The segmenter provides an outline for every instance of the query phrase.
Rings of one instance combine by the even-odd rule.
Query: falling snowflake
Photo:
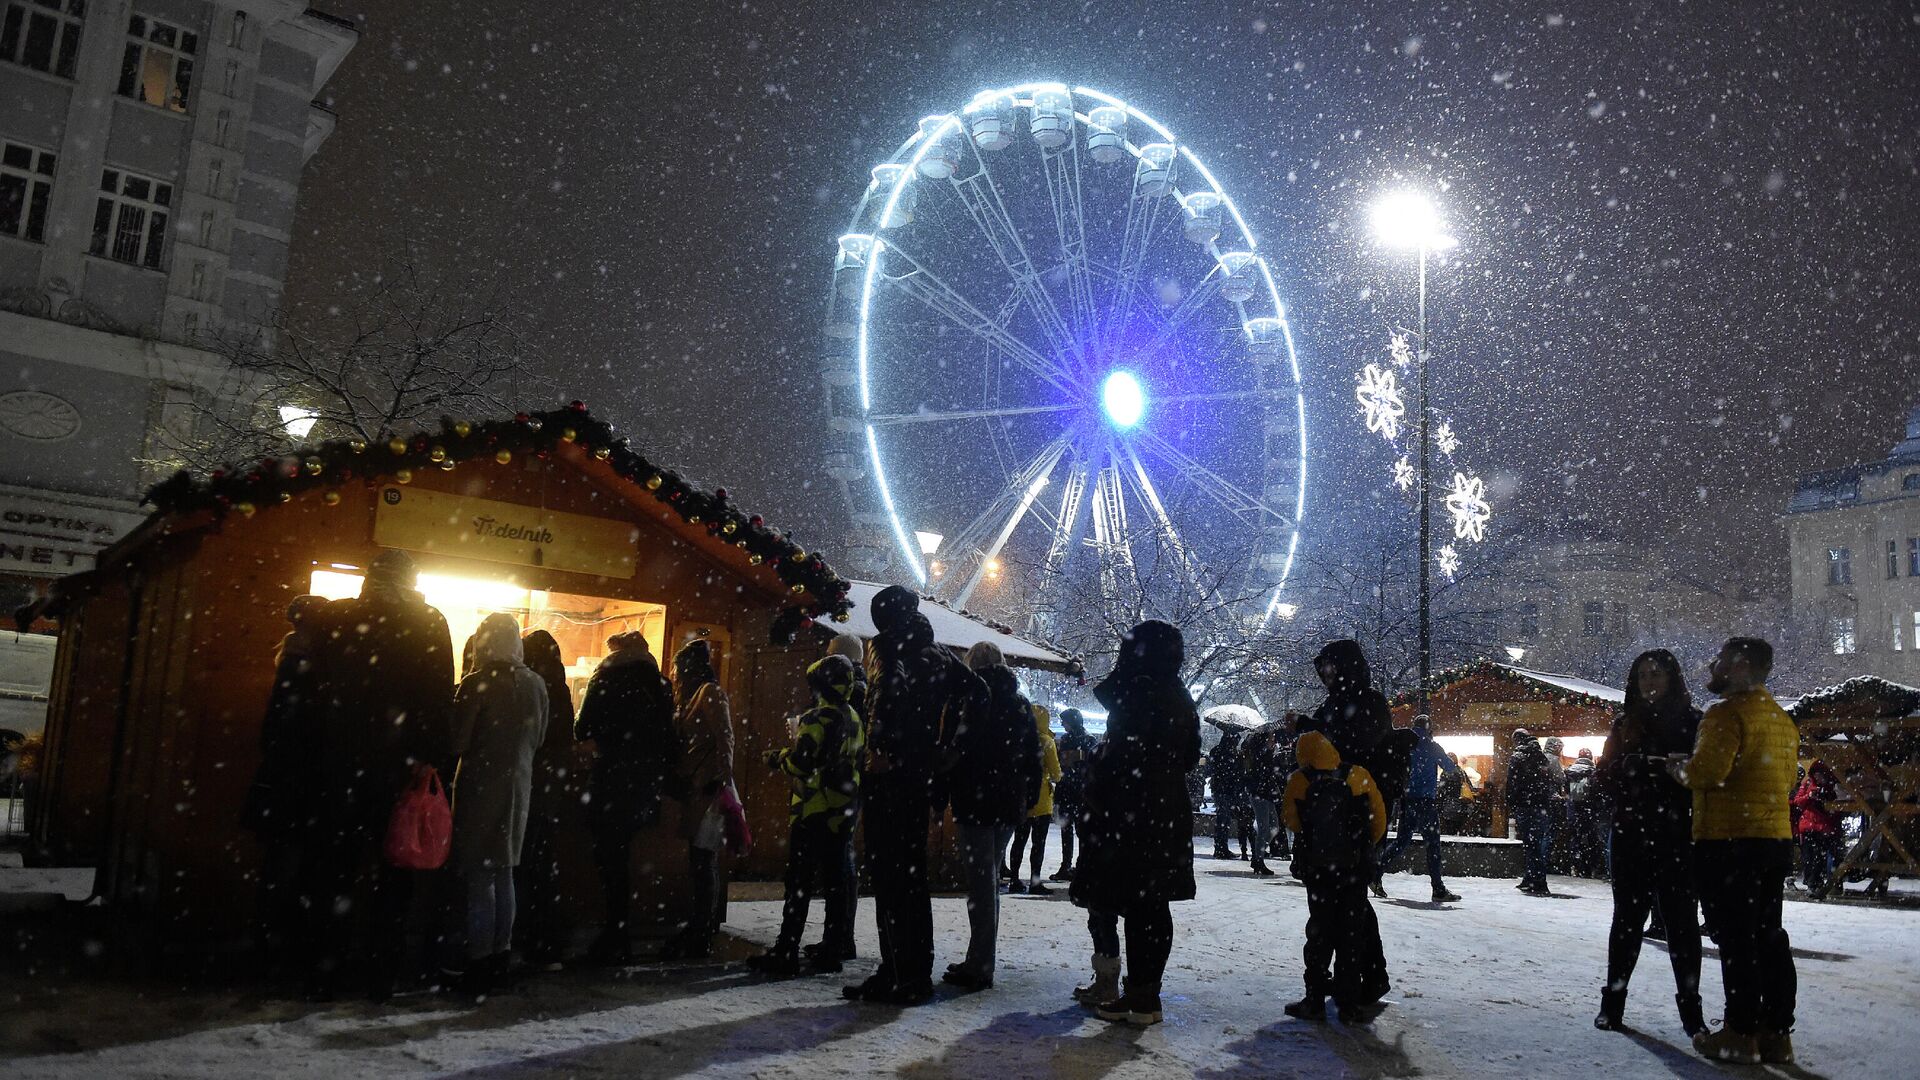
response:
[[[1412,351],[1406,334],[1402,332],[1392,332],[1390,341],[1389,350],[1393,362],[1400,367],[1407,367],[1412,361]]]
[[[1456,578],[1460,564],[1459,555],[1451,545],[1443,545],[1436,554],[1436,560],[1438,568],[1450,581]]]
[[[1364,412],[1368,430],[1381,433],[1389,442],[1397,439],[1401,420],[1405,413],[1405,407],[1401,399],[1394,372],[1369,363],[1360,376],[1356,397]]]
[[[1481,479],[1456,471],[1453,477],[1451,489],[1446,496],[1446,507],[1453,519],[1455,538],[1472,540],[1478,542],[1484,539],[1485,527],[1491,516],[1491,509],[1486,500],[1484,485]]]
[[[1435,447],[1444,455],[1451,457],[1459,447],[1459,441],[1452,430],[1449,422],[1442,422],[1435,431],[1433,436]]]
[[[1416,470],[1408,457],[1403,455],[1393,465],[1393,483],[1403,492],[1410,491],[1417,478]]]

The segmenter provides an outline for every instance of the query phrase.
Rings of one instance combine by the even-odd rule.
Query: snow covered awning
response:
[[[1496,665],[1529,680],[1549,685],[1572,693],[1602,700],[1615,705],[1624,705],[1624,690],[1571,676],[1516,667],[1509,665]]]
[[[1526,684],[1539,692],[1564,697],[1571,704],[1602,708],[1623,706],[1625,693],[1620,689],[1569,675],[1523,668],[1486,660],[1480,660],[1459,667],[1436,671],[1432,675],[1433,692],[1437,695],[1446,693],[1451,687],[1475,678],[1492,678],[1508,683]],[[1417,693],[1410,688],[1393,697],[1394,706],[1407,705],[1416,700]]]
[[[947,607],[938,601],[923,597],[919,609],[929,620],[937,643],[962,651],[983,640],[999,647],[1010,665],[1068,674],[1077,673],[1082,667],[1077,660]],[[886,585],[851,579],[847,600],[852,604],[849,621],[820,624],[832,632],[850,632],[868,640],[878,633],[871,617],[871,601]]]

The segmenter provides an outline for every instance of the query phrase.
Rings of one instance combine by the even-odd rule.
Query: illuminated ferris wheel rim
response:
[[[913,535],[901,520],[873,419],[873,384],[871,331],[876,288],[888,242],[883,233],[897,217],[900,205],[929,151],[955,133],[967,142],[984,169],[978,139],[968,139],[967,119],[985,108],[1036,110],[1036,94],[1067,94],[1069,116],[1090,134],[1100,127],[1093,114],[1104,109],[1120,109],[1122,123],[1138,121],[1199,176],[1239,233],[1245,248],[1223,254],[1211,239],[1205,245],[1215,264],[1208,276],[1229,273],[1228,256],[1241,257],[1231,270],[1257,269],[1258,285],[1273,315],[1248,318],[1242,300],[1232,301],[1240,312],[1241,334],[1249,341],[1260,340],[1255,327],[1284,348],[1294,399],[1296,438],[1294,497],[1284,562],[1262,615],[1262,623],[1273,616],[1297,554],[1306,493],[1306,416],[1298,356],[1286,310],[1269,264],[1238,205],[1198,155],[1155,118],[1123,100],[1090,87],[1038,80],[980,93],[958,111],[924,117],[916,129],[874,173],[876,183],[857,204],[847,233],[839,239],[843,256],[850,245],[865,245],[864,271],[859,284],[855,363],[864,450],[890,531],[902,557],[921,586],[929,580]],[[1120,430],[1132,427],[1114,414],[1114,383],[1123,376],[1132,395],[1142,393],[1131,372],[1115,368],[1094,384],[1075,387],[1101,404]],[[1116,144],[1137,164],[1147,161],[1147,148],[1121,136]],[[1201,189],[1183,190],[1173,182],[1171,159],[1165,191],[1181,206]],[[870,232],[860,231],[876,197],[882,200]],[[880,170],[891,165],[893,176],[881,197]],[[1075,97],[1098,103],[1083,112],[1071,105]]]

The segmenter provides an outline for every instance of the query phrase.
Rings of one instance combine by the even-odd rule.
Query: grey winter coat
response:
[[[460,871],[517,866],[530,811],[534,756],[545,735],[548,719],[547,690],[544,679],[516,659],[484,662],[458,686],[453,709],[452,750],[460,757],[453,792],[454,819],[450,865]]]

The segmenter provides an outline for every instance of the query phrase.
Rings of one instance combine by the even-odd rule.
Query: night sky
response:
[[[1393,455],[1361,426],[1351,401],[1355,370],[1382,357],[1386,325],[1413,320],[1413,263],[1369,241],[1364,208],[1377,193],[1407,183],[1436,191],[1462,247],[1431,283],[1437,401],[1496,490],[1496,529],[1576,520],[1576,528],[1675,545],[1681,559],[1710,577],[1780,583],[1786,553],[1776,519],[1798,472],[1884,455],[1920,392],[1915,119],[1920,18],[1909,5],[1752,3],[1565,5],[1333,3],[1230,5],[642,4],[559,5],[438,0],[358,5],[334,1],[323,8],[360,22],[363,38],[326,89],[340,126],[306,172],[289,290],[297,312],[315,312],[353,292],[385,254],[412,244],[430,269],[494,276],[534,318],[533,354],[560,384],[664,455],[809,538],[837,542],[841,508],[820,470],[817,342],[834,242],[868,175],[924,114],[955,109],[980,89],[1045,77],[1100,87],[1153,113],[1202,152],[1272,253],[1301,348],[1313,449],[1307,543],[1336,544],[1396,502],[1381,492]]]

